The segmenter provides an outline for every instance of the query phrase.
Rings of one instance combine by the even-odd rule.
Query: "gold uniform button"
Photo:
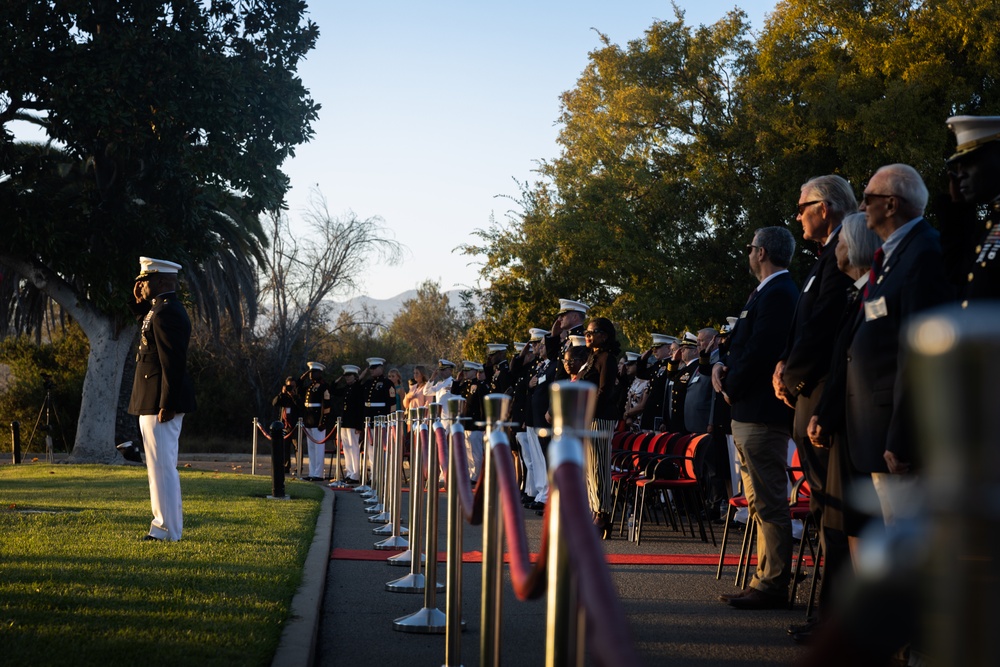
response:
[[[964,300],[961,304],[961,306],[964,310],[965,309],[968,307],[968,300]]]
[[[968,282],[971,282],[973,279],[973,273],[970,272],[968,275]]]
[[[988,221],[985,226],[987,230],[991,229],[992,227],[992,221]]]
[[[977,254],[981,252],[982,248],[982,246],[981,245],[977,245],[975,251]]]

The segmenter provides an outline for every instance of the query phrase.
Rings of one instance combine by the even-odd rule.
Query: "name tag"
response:
[[[885,298],[884,296],[870,301],[866,301],[864,304],[865,316],[865,321],[868,322],[884,317],[888,314]]]
[[[815,275],[811,277],[810,277],[805,286],[803,290],[803,292],[808,292],[813,284],[816,276]]]

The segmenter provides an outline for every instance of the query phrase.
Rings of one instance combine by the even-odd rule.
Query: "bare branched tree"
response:
[[[281,214],[272,216],[270,253],[266,258],[261,276],[260,299],[262,315],[261,335],[267,337],[274,354],[273,361],[277,369],[287,368],[294,352],[306,358],[318,342],[311,337],[311,330],[326,321],[328,314],[324,301],[333,298],[350,296],[359,289],[363,269],[375,260],[395,265],[401,259],[402,247],[389,237],[380,217],[360,218],[351,211],[340,217],[332,215],[322,194],[314,190],[309,209],[303,217],[313,234],[306,237],[293,235],[287,217]]]

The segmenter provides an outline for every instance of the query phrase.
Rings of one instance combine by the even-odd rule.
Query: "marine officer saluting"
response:
[[[366,359],[368,366],[361,376],[362,384],[361,393],[364,398],[364,417],[369,420],[369,426],[374,425],[374,420],[376,416],[388,415],[394,413],[396,402],[396,391],[394,386],[384,375],[385,358],[373,357]],[[371,437],[367,441],[366,451],[367,461],[373,461],[374,452]]]
[[[190,319],[176,294],[179,263],[140,256],[140,272],[134,284],[132,310],[142,319],[141,336],[132,393],[128,413],[137,415],[145,449],[153,519],[144,541],[177,541],[181,539],[183,525],[180,481],[177,469],[178,443],[184,415],[196,409],[193,382],[186,370],[186,359],[191,330]]]
[[[332,398],[330,388],[323,380],[324,364],[312,361],[307,363],[308,370],[304,373],[301,379],[303,389],[303,423],[306,432],[308,444],[309,474],[304,478],[308,481],[322,480],[325,457],[325,443],[327,423],[332,411]]]

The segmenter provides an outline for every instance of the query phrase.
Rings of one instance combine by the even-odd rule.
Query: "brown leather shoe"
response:
[[[723,602],[728,604],[730,602],[734,599],[740,598],[750,593],[753,589],[748,587],[738,592],[727,594],[720,594],[718,597],[719,601]]]
[[[784,608],[787,607],[787,601],[785,596],[770,594],[756,589],[751,589],[747,594],[729,601],[730,606],[738,609],[751,610],[763,610]]]

